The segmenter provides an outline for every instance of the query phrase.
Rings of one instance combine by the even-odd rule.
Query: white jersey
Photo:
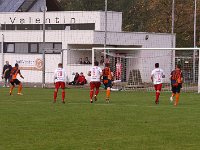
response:
[[[97,66],[94,66],[90,69],[91,73],[91,82],[100,82],[100,78],[102,71],[102,69],[101,68]]]
[[[65,69],[61,68],[57,68],[54,73],[54,76],[55,82],[66,82],[66,73]]]
[[[164,74],[163,70],[159,68],[156,68],[152,71],[151,75],[153,79],[153,84],[159,84],[163,83],[163,80]]]
[[[116,66],[116,70],[120,70],[120,72],[122,68],[122,64],[121,63],[117,63]]]

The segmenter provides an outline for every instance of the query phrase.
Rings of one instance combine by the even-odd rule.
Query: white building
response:
[[[39,12],[42,4],[42,0],[39,0],[33,4],[29,2],[26,7],[22,5],[16,6],[15,12],[0,12],[0,21],[1,27],[0,33],[1,57],[0,57],[2,64],[5,60],[9,60],[12,65],[17,62],[23,67],[25,68],[24,73],[30,76],[27,70],[34,63],[36,58],[42,59],[42,51],[54,50],[54,52],[64,49],[67,50],[64,52],[63,59],[64,66],[68,71],[70,65],[69,80],[72,80],[71,72],[82,72],[86,73],[92,65],[81,65],[76,63],[80,57],[83,58],[88,57],[91,62],[92,58],[92,54],[91,49],[94,47],[103,47],[105,39],[104,37],[105,23],[105,13],[102,11],[47,11],[46,14],[45,24],[46,28],[45,35],[45,45],[44,47],[43,16],[43,12]],[[107,15],[107,38],[106,42],[108,47],[130,47],[134,48],[138,47],[145,48],[170,48],[175,42],[175,35],[163,33],[125,32],[122,31],[122,12],[117,12],[109,11]],[[131,69],[149,68],[150,70],[154,68],[154,62],[145,62],[140,60],[135,64],[131,63],[127,63],[124,77],[127,82],[129,74]],[[166,66],[166,72],[169,73],[171,64],[171,55],[167,55],[163,60],[163,56],[157,60],[161,65]],[[51,62],[46,62],[46,68],[50,69],[46,72],[51,72],[55,69],[57,64],[60,60],[58,54],[55,54],[55,60],[50,59]],[[135,53],[135,57],[148,57],[150,58],[156,55],[151,51],[140,51]],[[35,82],[42,82],[42,73],[40,68],[33,76],[31,80]],[[148,74],[141,70],[142,81],[148,81],[149,79]],[[165,55],[171,51],[159,51],[159,55]],[[46,82],[51,82],[51,76],[46,77]],[[0,8],[7,6],[4,2]],[[30,12],[16,12],[16,11],[28,11]],[[117,53],[125,53],[121,51]],[[0,11],[4,11],[1,8]],[[97,58],[98,61],[101,58]]]

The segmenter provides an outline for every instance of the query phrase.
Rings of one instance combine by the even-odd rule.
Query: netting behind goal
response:
[[[107,49],[101,48],[93,48],[93,59],[99,59],[102,57],[107,57],[103,59],[105,62],[109,62],[112,70],[115,76],[115,80],[121,80],[122,84],[124,90],[147,90],[149,91],[154,90],[151,79],[151,72],[155,67],[155,63],[159,63],[161,68],[164,70],[165,76],[163,86],[163,90],[167,91],[171,91],[170,78],[171,71],[175,69],[175,64],[181,64],[184,78],[183,91],[198,91],[198,87],[199,65],[199,49],[181,48],[168,49],[162,48],[163,49],[155,48],[105,48]],[[103,64],[100,65],[103,67]]]

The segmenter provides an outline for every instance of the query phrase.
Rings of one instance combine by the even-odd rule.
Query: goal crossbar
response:
[[[103,48],[97,47],[93,47],[92,50],[200,50],[200,48],[109,48],[107,47],[108,48],[101,47]]]

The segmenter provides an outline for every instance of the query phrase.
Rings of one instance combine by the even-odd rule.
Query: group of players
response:
[[[110,93],[112,84],[113,74],[109,66],[109,63],[105,64],[105,68],[103,70],[99,67],[97,66],[99,65],[97,61],[96,61],[93,66],[88,73],[88,76],[91,76],[90,89],[90,102],[93,103],[93,98],[96,102],[97,98],[97,96],[99,92],[99,90],[101,83],[101,78],[103,75],[103,83],[105,87],[106,91],[106,102],[109,102],[110,98]],[[22,89],[22,83],[17,79],[17,75],[24,79],[20,71],[19,66],[16,62],[15,67],[13,67],[6,62],[5,68],[3,70],[2,79],[5,78],[5,81],[9,80],[11,87],[10,85],[10,89],[9,93],[11,96],[15,85],[18,85],[18,95],[24,95],[21,93]],[[63,69],[63,67],[62,63],[59,63],[57,68],[54,73],[54,82],[55,86],[54,95],[54,103],[56,102],[58,90],[60,87],[62,90],[62,103],[65,103],[65,84],[67,75],[65,69]]]
[[[104,69],[102,70],[98,65],[100,64],[96,61],[95,60],[94,64],[89,71],[87,75],[91,77],[90,82],[90,103],[93,103],[93,100],[97,102],[97,96],[99,92],[99,89],[102,81],[105,87],[106,91],[106,102],[109,103],[112,84],[113,78],[113,73],[110,68],[109,63],[106,63]],[[170,81],[171,79],[172,93],[170,100],[172,103],[174,97],[176,98],[174,104],[176,107],[178,104],[180,95],[180,91],[182,87],[183,77],[183,75],[181,70],[181,66],[178,64],[175,69],[171,72]],[[15,67],[12,67],[8,65],[7,69],[4,69],[2,77],[6,79],[9,78],[10,84],[10,89],[9,94],[12,95],[13,90],[16,84],[17,86],[18,84],[18,95],[24,95],[21,93],[22,89],[22,84],[17,78],[18,73],[21,78],[24,78],[21,73],[19,67],[19,66],[16,62]],[[55,85],[54,96],[54,103],[56,102],[58,90],[61,86],[62,92],[62,102],[65,103],[65,82],[67,75],[65,69],[63,69],[63,67],[62,63],[59,63],[57,68],[54,73],[54,81]],[[156,93],[155,103],[159,105],[159,98],[162,87],[163,82],[163,78],[165,78],[165,76],[163,70],[159,68],[159,63],[155,63],[155,68],[152,72],[151,75],[151,79],[154,85],[154,86]]]
[[[109,63],[106,63],[104,69],[102,70],[98,65],[100,64],[96,61],[95,60],[94,65],[89,71],[87,75],[91,77],[90,84],[90,103],[93,103],[93,99],[95,101],[97,101],[97,95],[99,94],[99,90],[101,83],[101,78],[102,80],[106,90],[106,101],[108,104],[110,100],[111,86],[112,88],[113,73],[110,68],[109,65]],[[66,72],[64,68],[63,70],[63,66],[60,62],[58,65],[58,67],[55,71],[54,76],[55,89],[54,92],[54,101],[53,101],[55,104],[57,97],[57,95],[59,87],[61,87],[62,91],[62,102],[65,103],[65,86]]]
[[[179,64],[177,64],[175,70],[172,71],[170,77],[172,90],[172,94],[170,98],[170,101],[173,102],[173,97],[175,97],[176,98],[174,102],[174,106],[177,106],[179,101],[180,93],[181,87],[182,89],[183,75],[181,69],[181,65]],[[165,76],[163,70],[159,68],[159,63],[156,63],[155,65],[155,69],[152,71],[151,76],[152,82],[153,82],[156,93],[156,98],[155,103],[158,104],[159,104],[159,99],[160,93],[162,88],[163,78],[165,78]]]
[[[112,84],[113,78],[113,73],[110,68],[108,63],[106,63],[104,68],[103,70],[98,66],[98,62],[94,62],[94,66],[92,67],[88,73],[88,77],[89,75],[91,77],[90,82],[90,103],[93,103],[93,100],[97,102],[97,97],[101,83],[101,78],[102,80],[106,90],[106,102],[109,103]],[[174,104],[176,107],[178,104],[180,95],[180,91],[182,87],[183,77],[182,71],[181,70],[181,66],[178,64],[175,69],[171,72],[170,81],[171,79],[172,93],[172,94],[170,98],[171,103],[173,101],[173,97],[176,97]],[[154,85],[154,87],[156,91],[156,95],[155,104],[159,104],[159,98],[162,87],[163,82],[163,78],[165,78],[165,76],[163,70],[159,68],[159,63],[155,63],[155,69],[152,71],[151,76],[152,81]],[[62,64],[58,64],[58,69],[56,69],[55,74],[55,85],[54,98],[54,102],[56,102],[57,95],[58,89],[60,86],[62,89],[62,102],[65,103],[64,98],[65,100],[65,93],[64,89],[65,87],[65,83],[66,73],[62,66]]]

